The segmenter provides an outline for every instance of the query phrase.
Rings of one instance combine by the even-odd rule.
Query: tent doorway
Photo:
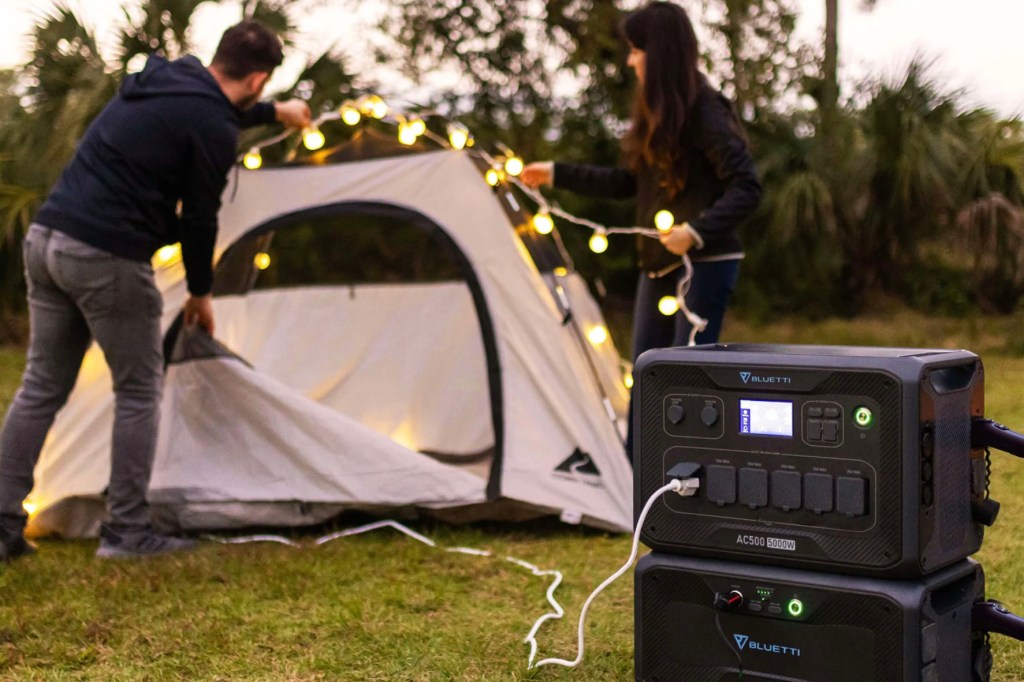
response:
[[[283,215],[248,231],[225,251],[216,268],[214,291],[219,339],[255,368],[318,402],[371,428],[410,449],[470,471],[488,483],[488,491],[500,489],[502,417],[501,375],[491,315],[473,265],[446,231],[423,214],[392,204],[369,202],[343,202]],[[167,335],[172,348],[177,325]]]

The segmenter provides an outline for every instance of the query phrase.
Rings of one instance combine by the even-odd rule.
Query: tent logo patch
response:
[[[571,455],[555,468],[554,472],[557,477],[583,482],[596,487],[601,485],[599,480],[601,475],[600,471],[589,454],[584,452],[577,447]]]

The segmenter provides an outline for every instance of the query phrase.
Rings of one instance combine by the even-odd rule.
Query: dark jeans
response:
[[[30,340],[26,367],[21,386],[8,411],[0,438],[0,537],[21,534],[26,520],[21,504],[32,489],[34,468],[57,411],[64,405],[76,381],[83,357],[93,338],[97,341],[111,370],[115,399],[110,481],[106,500],[112,525],[125,531],[143,527],[150,523],[146,497],[156,444],[159,405],[163,387],[163,365],[160,324],[162,302],[150,264],[122,259],[44,227],[33,224],[23,243],[30,316]]]
[[[633,362],[648,349],[688,345],[692,326],[682,312],[667,317],[658,311],[658,302],[663,296],[676,296],[678,284],[685,273],[684,267],[659,278],[653,278],[641,271],[635,301],[633,339]],[[740,260],[697,262],[693,264],[694,272],[685,300],[690,310],[708,321],[707,327],[696,335],[696,344],[716,343],[719,339],[725,313],[738,277]],[[632,460],[632,435],[633,423],[631,402],[626,446]]]

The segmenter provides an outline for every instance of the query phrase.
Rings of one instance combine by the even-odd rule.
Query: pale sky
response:
[[[938,60],[937,73],[952,88],[967,88],[971,104],[988,106],[1008,116],[1024,112],[1024,39],[1020,36],[1024,22],[1024,0],[879,0],[876,10],[863,12],[861,0],[839,0],[841,9],[840,26],[841,71],[846,82],[871,74],[897,74],[917,52]],[[321,0],[322,7],[300,21],[301,35],[297,49],[312,56],[336,43],[356,71],[374,67],[365,37],[371,35],[380,4],[366,0]],[[50,0],[0,0],[0,68],[24,63],[27,48],[26,35],[35,17],[51,5]],[[195,38],[199,58],[208,59],[222,30],[239,19],[238,3],[226,2],[219,6],[211,4],[200,7]],[[122,16],[122,5],[134,6],[132,0],[69,0],[83,18],[100,29],[101,41],[110,39],[112,28]],[[818,43],[823,20],[824,0],[795,0],[801,12],[797,37]],[[307,54],[293,52],[274,82],[282,86],[293,81]],[[450,85],[451,75],[435,74],[436,86]]]

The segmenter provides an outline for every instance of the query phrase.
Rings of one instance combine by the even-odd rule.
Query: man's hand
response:
[[[688,225],[684,223],[683,225],[679,225],[673,226],[669,232],[659,235],[659,239],[663,246],[670,252],[679,256],[683,256],[694,246],[695,242],[693,235],[690,230]]]
[[[553,181],[553,163],[549,161],[547,162],[534,162],[526,165],[520,176],[520,180],[529,187],[536,188],[542,185],[551,185]]]
[[[309,126],[312,120],[310,108],[306,102],[300,99],[293,99],[283,102],[274,102],[276,120],[289,128],[303,128]]]
[[[183,311],[184,317],[184,324],[189,325],[196,324],[212,336],[214,335],[214,316],[212,306],[212,295],[204,296],[190,296],[185,303]]]

